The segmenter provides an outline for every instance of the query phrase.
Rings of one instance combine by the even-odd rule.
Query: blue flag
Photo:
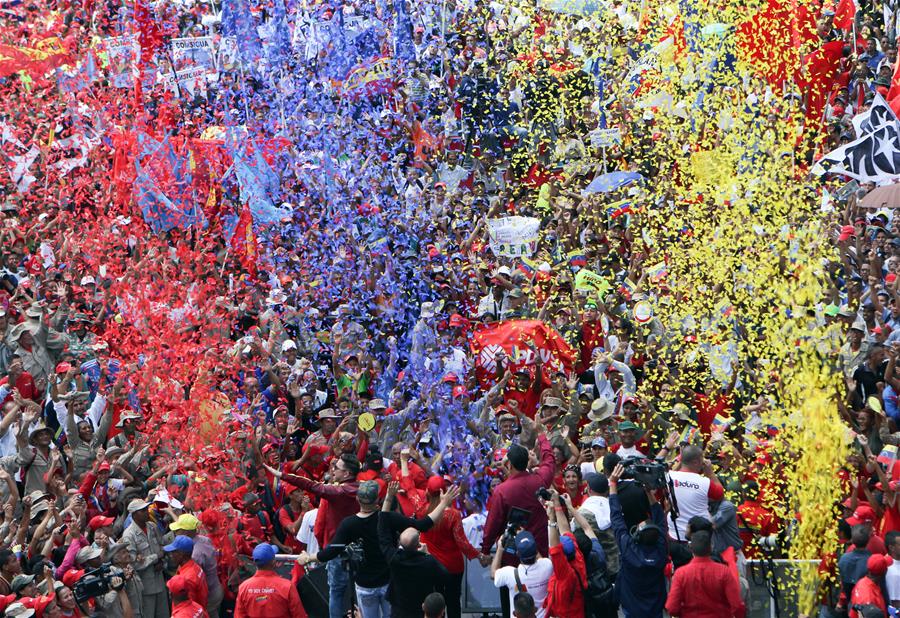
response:
[[[235,37],[240,59],[245,63],[245,69],[254,70],[259,59],[262,55],[262,49],[255,19],[251,12],[247,0],[223,0],[221,16],[222,35]]]
[[[134,186],[135,201],[141,209],[144,218],[154,233],[162,233],[175,228],[185,229],[196,225],[205,226],[206,220],[202,211],[193,199],[192,178],[186,157],[179,156],[167,136],[160,143],[146,135],[139,135],[138,142],[142,147],[142,154],[135,159],[136,175]]]
[[[399,0],[395,2],[395,8],[396,12],[395,16],[394,29],[395,58],[401,60],[408,61],[416,59],[415,48],[413,41],[413,30],[410,16],[407,7],[406,0]]]
[[[261,147],[254,143],[253,154],[247,153],[246,140],[230,133],[229,140],[235,146],[233,150],[233,170],[236,176],[240,190],[241,201],[249,205],[254,222],[265,225],[276,223],[289,214],[284,210],[276,206],[273,201],[280,192],[280,179],[276,173],[261,154]]]

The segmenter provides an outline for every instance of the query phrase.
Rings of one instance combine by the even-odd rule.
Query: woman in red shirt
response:
[[[579,508],[585,499],[584,491],[585,485],[582,481],[582,477],[580,469],[578,465],[571,464],[566,466],[563,473],[563,485],[564,491],[570,498],[574,508]]]
[[[460,618],[461,614],[460,600],[465,558],[469,559],[482,558],[480,551],[471,545],[467,539],[461,523],[462,518],[460,512],[455,507],[448,507],[439,522],[428,531],[421,534],[421,539],[428,549],[429,553],[447,569],[448,575],[441,590],[447,605],[446,610],[448,618]],[[429,502],[428,513],[437,507],[444,489],[444,479],[439,476],[431,476],[426,483],[426,494]]]

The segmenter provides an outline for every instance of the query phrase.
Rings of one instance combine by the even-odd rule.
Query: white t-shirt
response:
[[[711,482],[708,477],[693,472],[681,471],[672,471],[667,474],[672,481],[679,514],[676,520],[677,536],[670,527],[669,532],[669,538],[686,540],[687,523],[692,517],[697,516],[703,517],[711,521],[712,517],[709,512],[709,495]]]
[[[309,554],[314,555],[319,551],[319,546],[314,533],[314,528],[318,509],[312,509],[304,514],[300,526],[296,535],[296,539],[301,542],[306,544],[307,548],[306,550]]]
[[[492,580],[489,568],[482,567],[477,559],[467,560],[465,585],[468,591],[468,598],[476,604],[485,607],[490,607],[496,604],[497,592]],[[467,539],[475,548],[480,547],[483,539],[483,532],[487,516],[483,513],[474,513],[462,519],[462,528]]]
[[[515,573],[517,569],[522,586],[533,598],[537,609],[535,618],[544,618],[545,612],[542,606],[547,596],[549,580],[553,572],[552,561],[548,558],[540,558],[532,565],[521,564],[517,567],[508,566],[500,568],[494,575],[494,585],[498,588],[505,586],[509,588],[510,594],[510,603],[512,607],[514,598],[517,593]]]
[[[889,602],[900,601],[900,563],[894,561],[888,568],[886,575],[886,586]]]
[[[584,462],[580,464],[580,470],[583,478],[589,474],[603,474],[603,469],[602,460],[598,461],[592,462]]]
[[[614,451],[620,458],[625,459],[631,457],[639,457],[643,458],[646,457],[646,454],[638,450],[635,446],[629,447],[620,446],[617,450]]]
[[[605,530],[611,527],[611,521],[609,501],[608,497],[598,496],[588,496],[579,508],[579,510],[587,510],[594,514],[599,530]]]

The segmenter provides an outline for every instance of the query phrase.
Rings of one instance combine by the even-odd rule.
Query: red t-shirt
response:
[[[880,586],[867,576],[863,576],[852,589],[849,606],[851,608],[856,605],[865,605],[869,604],[874,605],[880,608],[883,613],[887,611],[885,600]],[[850,618],[859,618],[860,614],[855,610],[851,609],[849,613]]]
[[[548,616],[560,617],[584,616],[584,607],[583,592],[586,582],[586,570],[585,563],[580,551],[576,548],[574,557],[570,562],[566,557],[562,545],[558,544],[549,548],[549,554],[554,570],[548,585],[548,592],[544,604]],[[564,536],[568,536],[575,540],[574,536],[567,532]]]
[[[208,592],[207,581],[204,573],[200,566],[191,559],[180,566],[177,571],[177,575],[182,575],[188,580],[188,593],[190,599],[202,607],[207,606]]]
[[[19,376],[15,383],[11,386],[18,390],[21,396],[25,399],[36,400],[37,391],[36,390],[33,377],[27,371],[23,371]],[[8,376],[4,376],[0,381],[0,385],[4,385],[8,384]],[[12,399],[12,393],[9,393],[2,403],[4,404]]]
[[[514,399],[518,405],[519,410],[529,418],[534,420],[537,410],[538,404],[540,400],[541,389],[536,389],[532,386],[527,391],[511,390],[507,390],[504,399],[506,403]]]
[[[579,364],[576,369],[579,374],[591,368],[593,350],[598,347],[603,347],[605,340],[601,320],[587,321],[582,324],[581,335],[581,343],[579,360]]]
[[[429,553],[433,556],[452,574],[461,574],[464,569],[463,555],[470,560],[476,558],[480,552],[469,543],[461,524],[461,515],[457,509],[451,507],[446,509],[442,518],[432,529],[422,534],[422,541],[426,544]]]
[[[695,398],[695,405],[697,409],[698,421],[698,426],[704,436],[708,437],[711,432],[711,427],[714,419],[718,416],[723,416],[730,417],[732,399],[730,395],[717,394],[713,398],[699,392]]]
[[[753,542],[754,537],[765,537],[778,533],[778,527],[777,520],[773,514],[756,501],[745,500],[737,509],[738,513],[737,519],[740,537],[743,542],[743,551],[748,559],[760,557],[760,551]]]

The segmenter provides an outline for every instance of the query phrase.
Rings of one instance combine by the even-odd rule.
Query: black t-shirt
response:
[[[866,363],[861,364],[855,371],[852,378],[857,381],[856,391],[864,403],[870,396],[879,394],[877,386],[877,382],[884,382],[885,370],[889,361],[884,360],[873,372]]]
[[[355,576],[355,583],[364,588],[376,588],[388,585],[390,578],[390,570],[380,543],[379,534],[379,517],[385,517],[389,522],[386,527],[392,529],[396,526],[402,529],[412,527],[425,532],[433,526],[433,521],[428,517],[417,519],[407,518],[395,513],[384,513],[378,511],[364,518],[359,514],[346,517],[339,525],[329,545],[318,552],[316,557],[319,562],[325,562],[338,558],[342,553],[345,547],[340,547],[360,540],[363,550],[363,559]]]

